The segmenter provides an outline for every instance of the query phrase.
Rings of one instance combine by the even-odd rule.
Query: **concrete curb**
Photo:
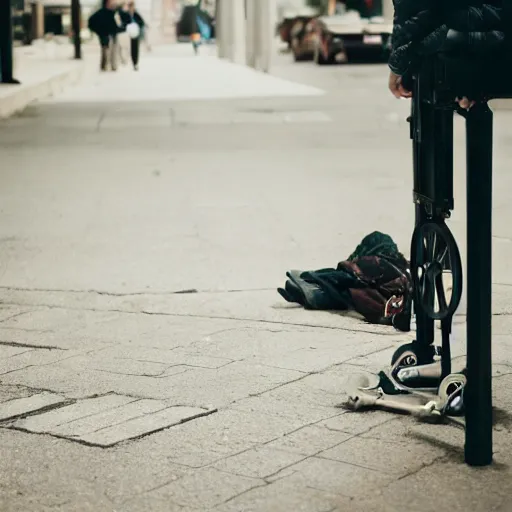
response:
[[[15,85],[2,86],[8,88],[7,94],[0,96],[0,119],[5,119],[23,110],[30,104],[35,101],[43,99],[61,92],[66,88],[79,82],[84,78],[87,68],[86,62],[72,62],[68,70],[54,75],[40,82]]]

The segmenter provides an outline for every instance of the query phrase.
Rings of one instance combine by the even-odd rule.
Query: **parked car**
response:
[[[350,11],[341,15],[318,18],[315,23],[316,31],[314,58],[317,64],[324,65],[339,62],[347,62],[358,57],[370,58],[380,61],[386,61],[389,55],[391,44],[392,25],[386,22],[383,17],[362,18],[357,11]]]

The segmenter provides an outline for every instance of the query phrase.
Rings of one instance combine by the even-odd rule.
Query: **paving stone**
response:
[[[135,347],[123,345],[117,345],[94,353],[94,358],[107,359],[111,358],[133,360],[140,362],[155,363],[168,366],[173,365],[182,365],[202,368],[217,369],[233,361],[225,357],[213,357],[187,352],[186,349],[178,350],[167,350],[155,348],[149,348]]]
[[[64,366],[72,368],[76,368],[96,370],[104,372],[109,372],[117,374],[126,375],[156,377],[164,375],[169,365],[155,362],[138,361],[133,359],[119,357],[122,351],[118,350],[118,357],[110,358],[107,356],[103,357],[101,354],[90,356],[85,356],[71,359],[65,362]]]
[[[247,360],[254,364],[263,364],[276,367],[307,372],[318,372],[349,359],[356,354],[363,354],[370,351],[375,350],[376,346],[375,342],[367,343],[360,343],[352,345],[339,344],[338,348],[320,348],[310,347],[269,355],[252,358]]]
[[[109,114],[103,118],[99,124],[99,130],[123,129],[132,127],[149,128],[171,128],[171,121],[170,112],[166,115],[150,116],[138,115],[140,116],[116,116]]]
[[[0,387],[0,404],[11,400],[29,397],[35,393],[28,388],[19,386],[13,386],[3,383]]]
[[[309,487],[349,497],[355,497],[367,494],[369,488],[376,489],[386,485],[393,481],[395,477],[386,472],[379,472],[363,468],[359,466],[315,457],[312,457],[285,470],[293,474],[285,477],[284,481],[294,485],[300,485],[305,487]]]
[[[283,123],[284,121],[281,116],[275,113],[247,112],[234,112],[231,117],[231,122],[236,123],[241,123],[276,124]]]
[[[209,413],[204,409],[176,406],[169,406],[162,401],[154,400],[139,400],[135,398],[112,394],[97,398],[87,399],[60,409],[15,422],[12,426],[34,432],[42,432],[72,439],[99,446],[111,446],[125,440],[130,439],[154,432],[161,429],[169,427]]]
[[[66,402],[66,398],[55,394],[45,392],[27,397],[10,400],[0,404],[0,421],[7,420],[19,416],[31,413],[50,406],[53,405]]]
[[[413,442],[418,441],[422,443],[442,446],[443,445],[451,450],[457,449],[463,445],[464,435],[464,430],[454,424],[431,424],[419,421],[415,418],[410,416],[402,416],[390,415],[389,421],[373,426],[364,432],[360,434],[360,437],[390,441],[398,443],[409,441]]]
[[[190,353],[195,352],[198,356],[225,357],[235,360],[240,360],[260,357],[265,358],[271,358],[277,354],[286,353],[294,349],[307,348],[311,346],[314,339],[314,333],[310,333],[306,336],[301,336],[293,330],[289,332],[285,331],[291,339],[287,340],[287,343],[283,344],[283,332],[274,332],[266,330],[252,329],[242,326],[229,329],[223,329],[218,332],[204,337],[199,341],[195,342],[185,349],[177,349],[177,352],[184,351]]]
[[[156,512],[206,512],[205,509],[192,508],[186,507],[176,504],[170,503],[168,499],[164,498],[158,498],[152,495],[150,491],[140,496],[133,497],[123,501],[119,509],[123,512],[149,512],[147,511]]]
[[[219,512],[330,512],[338,505],[347,511],[352,511],[350,500],[346,498],[305,486],[294,485],[286,480],[281,480],[263,487],[258,487],[243,494],[214,509]]]
[[[321,452],[318,457],[340,461],[399,476],[402,476],[430,464],[445,453],[443,450],[424,443],[414,441],[409,438],[405,438],[400,443],[368,438],[355,437],[337,446]]]
[[[322,451],[340,444],[351,438],[351,434],[330,430],[323,426],[310,425],[302,428],[273,441],[267,445],[270,448],[276,448],[283,450],[308,456],[314,455]]]
[[[208,413],[203,409],[188,407],[179,407],[175,406],[137,418],[134,418],[121,424],[104,428],[95,432],[80,436],[81,440],[91,444],[106,446],[111,446],[121,441],[134,438],[176,425]]]
[[[349,411],[332,418],[325,420],[320,424],[330,429],[356,435],[369,431],[373,427],[388,422],[393,421],[397,417],[387,412],[371,410],[367,411],[351,412]]]
[[[212,465],[214,468],[234,474],[256,478],[264,478],[279,472],[284,468],[293,465],[306,457],[304,455],[284,451],[269,447],[261,447],[252,449],[225,459]]]
[[[270,414],[275,416],[294,420],[303,425],[314,423],[330,418],[340,413],[338,409],[321,405],[317,405],[314,399],[309,402],[309,396],[305,393],[303,402],[295,402],[291,400],[281,399],[281,394],[275,397],[271,391],[272,395],[265,393],[259,396],[246,398],[242,399],[231,406],[230,409],[256,413],[264,416]]]
[[[152,493],[157,498],[164,498],[175,504],[208,510],[250,489],[265,484],[262,480],[235,475],[219,471],[212,468],[199,470],[190,475],[184,477]]]
[[[173,428],[142,440],[137,444],[148,443],[148,447],[158,445],[158,451],[165,454],[171,461],[193,467],[202,467],[261,444],[271,441],[299,428],[302,424],[293,419],[260,414],[237,410],[222,410],[217,413]]]
[[[79,352],[68,350],[60,350],[39,349],[22,352],[6,359],[0,359],[0,375],[9,373],[33,366],[39,366],[51,364],[73,357]]]
[[[484,512],[498,510],[507,502],[507,507],[502,508],[503,512],[510,511],[510,494],[512,487],[509,468],[497,466],[479,469],[471,468],[465,465],[460,461],[441,461],[392,483],[387,487],[377,491],[370,497],[362,497],[359,501],[362,510],[369,510],[373,512],[394,512],[401,510],[436,512],[448,510],[456,512],[463,512],[469,510],[477,512]]]
[[[130,402],[125,405],[109,410],[68,422],[62,425],[52,428],[52,434],[55,434],[68,437],[81,437],[85,435],[94,433],[110,427],[114,427],[136,418],[160,411],[168,407],[165,402],[157,400],[150,400],[144,399]]]
[[[321,122],[329,122],[333,120],[327,113],[320,111],[305,111],[303,112],[297,111],[293,112],[288,112],[283,114],[283,118],[286,123]]]
[[[244,362],[236,362],[218,369],[194,369],[173,377],[169,389],[168,397],[179,403],[204,406],[205,404],[217,407],[225,406],[236,400],[255,394],[262,393],[277,386],[298,378],[304,374],[295,371],[279,369],[261,365],[251,365]]]
[[[94,398],[86,399],[65,407],[35,416],[20,420],[14,423],[14,427],[19,427],[34,432],[50,432],[55,428],[66,423],[116,408],[133,402],[137,399],[135,398],[113,394]]]
[[[138,379],[148,379],[143,377],[136,377],[71,367],[58,363],[49,366],[39,366],[27,367],[8,374],[2,375],[2,382],[7,384],[27,386],[38,389],[50,389],[54,392],[64,394],[71,398],[81,398],[85,396],[101,395],[113,392],[120,394],[136,394],[140,396],[152,398],[167,398],[156,392],[162,387],[156,385],[159,381],[155,380],[155,388],[150,388],[147,395],[143,385]],[[124,389],[123,384],[126,379],[130,379],[130,385]]]
[[[29,347],[22,347],[12,346],[0,345],[0,360],[5,359],[33,350]]]
[[[23,315],[35,309],[32,307],[13,306],[1,305],[0,308],[0,322],[3,322],[9,319]]]

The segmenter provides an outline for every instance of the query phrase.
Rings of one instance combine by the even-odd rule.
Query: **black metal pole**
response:
[[[427,217],[425,206],[416,202],[416,194],[429,195],[430,189],[426,187],[426,182],[425,178],[427,174],[432,171],[428,159],[430,152],[436,148],[426,146],[428,138],[432,136],[433,126],[429,125],[429,120],[428,113],[433,107],[422,102],[421,94],[419,84],[421,77],[418,77],[415,83],[415,89],[413,98],[411,104],[411,137],[413,141],[413,182],[415,201],[415,227],[423,223]],[[433,344],[434,340],[434,321],[428,318],[422,307],[414,301],[414,311],[416,318],[416,341],[423,346],[428,346]]]
[[[465,459],[468,464],[474,466],[491,465],[493,456],[492,439],[492,376],[491,343],[492,245],[492,172],[493,114],[486,103],[477,103],[466,115],[467,151],[467,384],[463,394],[466,413]]]
[[[0,83],[11,84],[18,84],[19,82],[13,78],[13,40],[12,17],[11,0],[0,0]]]
[[[74,51],[74,59],[82,59],[81,42],[81,11],[80,0],[71,0],[71,16],[73,37]]]

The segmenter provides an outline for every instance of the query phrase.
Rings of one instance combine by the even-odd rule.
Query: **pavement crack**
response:
[[[19,312],[1,320],[0,319],[0,323],[3,323],[24,315],[37,311],[33,309],[32,309],[28,311]]]
[[[333,331],[349,332],[355,334],[364,333],[373,335],[377,337],[397,337],[397,332],[393,330],[386,332],[377,332],[373,330],[357,329],[352,329],[347,327],[322,325],[294,322],[286,322],[274,320],[216,315],[212,315],[185,313],[172,313],[143,310],[136,311],[127,309],[95,308],[60,306],[44,304],[38,304],[35,306],[44,307],[51,309],[56,309],[82,311],[87,311],[101,313],[107,312],[124,314],[156,316],[183,318],[210,319],[266,325],[281,325],[298,327],[302,327],[310,329],[323,329]],[[23,304],[12,302],[4,302],[4,304],[22,306],[27,304]]]
[[[396,483],[396,481],[400,481],[404,479],[414,475],[420,472],[425,469],[430,467],[439,462],[448,458],[448,456],[443,454],[436,457],[430,461],[428,462],[423,463],[418,467],[402,475],[395,480]]]
[[[247,396],[252,397],[258,397],[290,384],[295,383],[302,380],[311,375],[313,374],[311,373],[307,373],[307,374],[299,376],[298,378],[279,384],[273,387],[257,393],[251,393]]]
[[[33,288],[4,286],[0,286],[0,290],[13,291],[13,292],[56,293],[87,294],[94,294],[102,296],[120,297],[141,296],[161,296],[191,294],[212,294],[235,293],[251,292],[272,291],[275,288],[258,288],[236,289],[203,289],[189,288],[165,291],[148,291],[115,292],[104,290],[100,290],[91,288],[82,290],[78,289],[48,288]]]
[[[396,348],[396,344],[395,344],[382,348],[380,348],[368,353],[366,353],[363,355],[358,355],[350,358],[340,363],[337,363],[333,366],[339,366],[344,364],[348,364],[352,366],[358,366],[351,363],[349,362],[351,361],[363,358],[377,354],[381,352],[383,352],[392,348]]]
[[[231,497],[219,504],[219,505],[223,505],[228,503],[246,494],[255,489],[262,487],[265,487],[270,484],[268,484],[265,482],[258,484],[251,487]]]
[[[63,351],[68,350],[57,346],[47,345],[38,345],[34,344],[17,342],[7,341],[1,341],[0,339],[0,346],[7,346],[23,348],[39,349],[52,350],[61,350]]]

